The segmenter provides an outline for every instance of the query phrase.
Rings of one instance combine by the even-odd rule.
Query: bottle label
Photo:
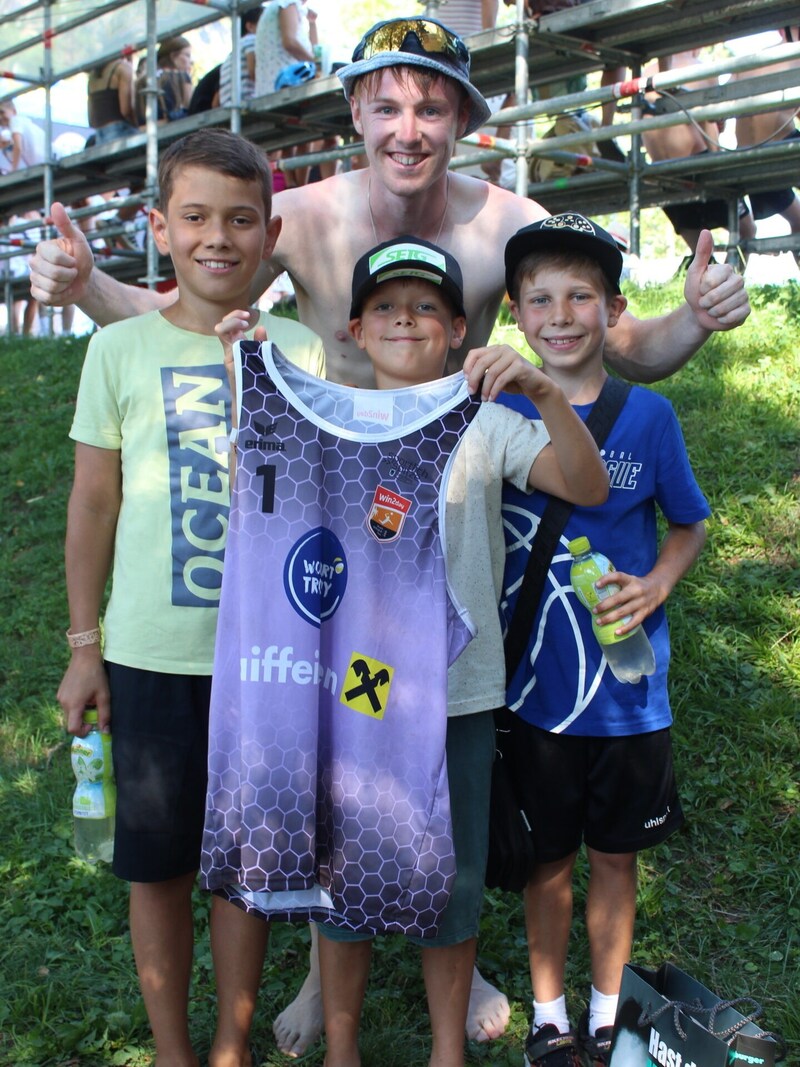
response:
[[[591,611],[600,602],[620,591],[620,585],[613,583],[598,589],[595,584],[603,576],[616,570],[610,560],[598,553],[592,553],[591,557],[572,563],[570,575],[572,584],[577,597],[585,607]],[[634,634],[636,630],[619,635],[614,631],[631,620],[630,615],[614,622],[600,625],[594,622],[593,627],[596,638],[602,646],[622,642]]]
[[[107,745],[103,743],[104,735],[92,730],[85,738],[74,737],[71,748],[71,758],[73,773],[78,781],[98,782],[110,774],[110,752]]]
[[[91,783],[83,782],[78,785],[73,795],[73,817],[80,819],[102,819],[114,816],[116,798],[113,783],[109,782],[104,783],[100,782]]]
[[[93,730],[84,738],[74,737],[71,746],[71,758],[72,770],[78,782],[99,782],[113,779],[113,769],[111,751],[111,735]]]

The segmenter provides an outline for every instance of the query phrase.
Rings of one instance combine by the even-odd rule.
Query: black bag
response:
[[[529,817],[517,800],[510,768],[511,751],[510,730],[513,713],[506,708],[495,710],[496,749],[491,782],[489,844],[485,882],[487,888],[497,888],[512,892],[522,892],[529,878],[535,861],[535,853]]]
[[[489,821],[489,844],[485,886],[520,893],[530,877],[535,861],[535,852],[531,829],[531,818],[517,799],[511,767],[513,713],[507,708],[495,710],[496,752],[492,772]],[[557,498],[551,498],[544,511],[531,546],[531,552],[513,615],[505,639],[506,678],[511,679],[525,651],[551,559],[572,509],[571,505]],[[586,423],[599,447],[603,444],[630,391],[630,384],[608,377]]]
[[[781,1039],[757,1026],[753,1021],[761,1015],[761,1006],[749,998],[726,1002],[677,967],[667,963],[655,971],[628,964],[624,969],[608,1067],[643,1067],[650,1064],[678,1067],[726,1067],[730,1064],[770,1067],[783,1058],[785,1049]]]

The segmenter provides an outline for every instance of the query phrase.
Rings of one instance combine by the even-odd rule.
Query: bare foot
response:
[[[318,934],[315,924],[310,925],[311,931],[311,946],[309,954],[309,971],[297,996],[273,1021],[273,1033],[279,1050],[288,1056],[295,1058],[301,1056],[308,1048],[319,1040],[323,1030],[323,1018],[317,942]]]
[[[291,1057],[301,1056],[306,1050],[320,1038],[323,1028],[323,1018],[321,994],[318,975],[309,972],[296,998],[276,1018],[273,1023],[273,1031],[277,1045],[281,1052]]]
[[[212,1047],[208,1062],[210,1067],[253,1067],[253,1062],[251,1054],[249,1050],[242,1056],[233,1052],[215,1052]]]
[[[506,996],[483,978],[476,967],[473,973],[466,1027],[466,1033],[468,1038],[477,1042],[485,1042],[498,1038],[504,1033],[510,1018],[510,1007]]]

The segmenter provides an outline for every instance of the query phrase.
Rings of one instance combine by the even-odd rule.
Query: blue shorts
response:
[[[208,722],[211,676],[173,675],[106,663],[111,693],[112,754],[117,791],[113,873],[124,880],[135,882],[161,882],[198,870],[204,821],[207,778]]]
[[[139,133],[139,129],[128,122],[124,120],[116,120],[101,127],[95,131],[94,138],[94,143],[98,145]]]
[[[450,899],[435,936],[423,938],[409,937],[408,941],[423,947],[447,947],[477,937],[483,896],[488,849],[488,821],[491,771],[495,750],[494,711],[449,717],[447,727],[446,752],[451,805],[451,814],[457,871]],[[319,932],[331,941],[352,942],[373,939],[373,933],[348,930],[319,923]]]
[[[511,730],[511,766],[520,800],[531,821],[537,862],[555,862],[577,852],[582,842],[596,851],[612,854],[634,853],[663,841],[682,825],[684,819],[676,785],[669,728],[628,736],[592,737],[549,733],[514,715]]]

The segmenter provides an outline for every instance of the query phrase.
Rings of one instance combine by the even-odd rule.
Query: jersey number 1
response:
[[[263,477],[261,507],[261,512],[270,514],[274,512],[276,471],[276,466],[269,464],[263,464],[256,468],[256,474]]]

